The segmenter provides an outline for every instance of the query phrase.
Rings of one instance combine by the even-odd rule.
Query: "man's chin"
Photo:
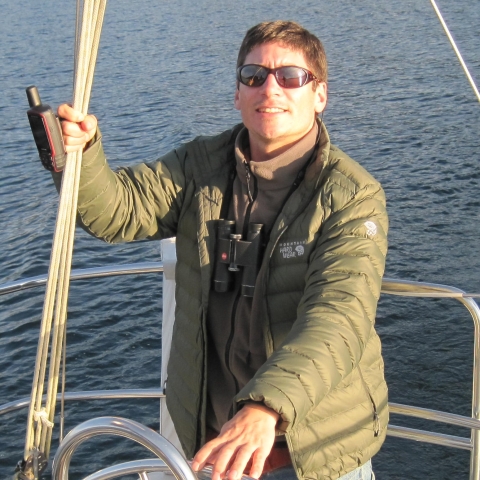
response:
[[[261,128],[257,130],[258,135],[266,141],[276,141],[286,136],[287,136],[288,130],[279,126],[270,126],[266,128]]]

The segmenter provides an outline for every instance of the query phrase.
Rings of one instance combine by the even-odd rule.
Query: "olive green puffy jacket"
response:
[[[384,194],[378,182],[359,165],[330,143],[325,129],[319,154],[308,168],[303,182],[291,196],[276,220],[266,250],[257,283],[263,290],[263,324],[268,360],[236,397],[235,405],[247,400],[261,401],[281,414],[280,430],[285,432],[293,463],[299,478],[335,479],[363,464],[378,451],[385,437],[388,420],[387,389],[384,379],[380,340],[373,328],[387,248],[386,234],[388,226]],[[167,384],[167,404],[186,454],[190,458],[205,440],[207,332],[206,315],[212,275],[215,246],[215,228],[229,180],[235,138],[241,126],[214,137],[200,137],[154,162],[112,172],[107,164],[99,140],[85,153],[82,171],[78,209],[84,225],[92,234],[111,243],[147,238],[177,237],[176,295],[177,307]]]

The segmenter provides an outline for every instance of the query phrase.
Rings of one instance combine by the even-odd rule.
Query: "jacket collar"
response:
[[[305,176],[305,183],[308,189],[309,188],[315,189],[317,186],[320,179],[320,175],[325,165],[328,161],[331,146],[330,139],[327,129],[324,123],[317,118],[317,123],[320,130],[319,140],[320,144],[316,157],[307,169]]]

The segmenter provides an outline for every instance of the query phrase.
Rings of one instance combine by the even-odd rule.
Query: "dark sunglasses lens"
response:
[[[262,85],[265,81],[269,72],[264,68],[260,66],[254,65],[245,65],[240,69],[239,76],[239,81],[245,85],[254,87]]]
[[[280,86],[287,88],[297,88],[301,87],[306,84],[307,78],[307,74],[304,70],[299,67],[289,66],[280,68],[276,72],[276,78]]]

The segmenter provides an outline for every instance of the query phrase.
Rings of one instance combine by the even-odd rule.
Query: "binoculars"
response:
[[[262,250],[263,224],[253,223],[248,224],[247,240],[242,240],[242,235],[235,234],[235,220],[218,220],[217,233],[217,237],[216,258],[213,281],[213,287],[215,291],[221,293],[233,290],[235,279],[235,273],[242,270],[241,291],[241,295],[249,297],[253,297],[256,279],[261,264],[262,256]]]

